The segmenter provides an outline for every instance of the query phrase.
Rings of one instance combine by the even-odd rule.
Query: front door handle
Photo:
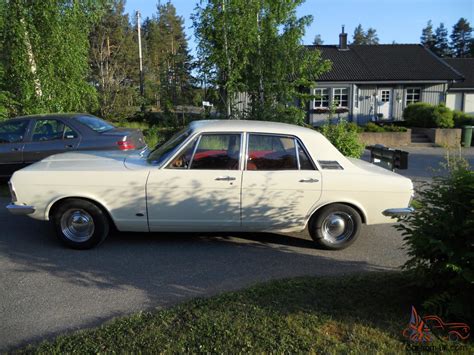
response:
[[[232,181],[237,179],[235,177],[227,176],[220,176],[215,178],[216,181]]]
[[[15,147],[11,149],[11,151],[18,152],[20,149],[21,148]]]
[[[304,183],[314,183],[319,182],[319,180],[314,178],[306,178],[308,179],[303,179],[299,180],[299,182]]]
[[[64,146],[66,147],[65,148],[69,149],[73,148],[73,145],[72,144],[68,144]]]

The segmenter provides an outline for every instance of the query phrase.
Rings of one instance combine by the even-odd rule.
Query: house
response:
[[[445,102],[448,89],[464,79],[462,75],[441,59],[420,44],[362,45],[347,45],[347,35],[343,30],[339,37],[339,45],[311,45],[307,47],[321,52],[322,58],[332,61],[332,69],[317,78],[317,84],[312,93],[318,97],[308,104],[308,122],[313,125],[319,125],[325,122],[329,116],[344,118],[362,125],[371,121],[384,121],[401,120],[404,108],[410,103],[423,102],[434,104]]]
[[[462,75],[464,76],[464,81],[454,83],[448,88],[446,104],[449,108],[462,111],[470,114],[474,114],[474,58],[446,58],[445,60],[448,64]]]

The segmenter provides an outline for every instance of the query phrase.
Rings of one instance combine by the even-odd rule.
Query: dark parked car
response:
[[[109,123],[94,116],[86,114],[50,114],[48,115],[37,115],[18,117],[0,123],[0,178],[10,177],[15,171],[51,155],[67,151],[80,150],[132,150],[145,148],[144,136],[139,129],[117,128]]]

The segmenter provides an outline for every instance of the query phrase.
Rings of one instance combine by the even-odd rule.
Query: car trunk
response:
[[[100,134],[107,136],[111,136],[124,137],[126,142],[134,147],[133,149],[140,149],[146,146],[143,134],[140,129],[124,128],[115,128],[102,133]]]

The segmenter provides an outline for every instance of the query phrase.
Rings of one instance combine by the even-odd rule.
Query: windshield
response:
[[[114,126],[107,122],[94,116],[78,116],[80,117],[76,117],[76,120],[92,129],[93,130],[100,133],[104,132],[109,131],[115,128]]]
[[[150,152],[147,159],[148,163],[155,165],[159,165],[165,161],[174,151],[180,145],[190,136],[191,132],[189,129],[185,128],[174,135],[172,138],[162,145],[157,147]]]

